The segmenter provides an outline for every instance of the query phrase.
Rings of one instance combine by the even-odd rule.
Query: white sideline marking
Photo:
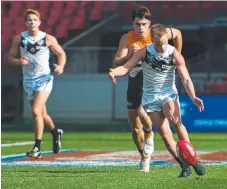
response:
[[[22,146],[27,145],[34,144],[34,141],[27,141],[25,142],[10,143],[6,144],[1,144],[1,147],[7,147],[18,146]]]

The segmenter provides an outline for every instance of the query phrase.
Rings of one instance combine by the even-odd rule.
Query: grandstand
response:
[[[152,11],[152,23],[162,23],[170,27],[175,27],[181,29],[184,41],[182,54],[186,57],[188,67],[191,73],[197,92],[202,94],[207,93],[212,94],[216,93],[221,94],[227,94],[227,86],[226,82],[227,66],[226,62],[227,56],[227,2],[221,1],[202,1],[198,2],[194,1],[189,2],[177,1],[173,2],[169,1],[147,1],[143,2],[115,1],[1,1],[2,31],[2,36],[1,40],[2,50],[2,96],[4,100],[3,105],[2,117],[12,117],[13,120],[22,118],[24,102],[21,82],[21,73],[20,68],[11,67],[8,63],[8,54],[13,36],[25,30],[23,13],[30,8],[39,10],[41,14],[41,30],[42,30],[57,37],[59,42],[64,48],[67,53],[67,62],[65,75],[69,77],[76,74],[87,75],[87,76],[96,74],[100,76],[107,73],[109,68],[121,35],[131,29],[131,11],[134,6],[145,5]],[[182,94],[186,93],[178,81],[179,90]],[[115,103],[119,104],[123,102],[119,102],[115,99]],[[124,108],[125,106],[119,106]]]

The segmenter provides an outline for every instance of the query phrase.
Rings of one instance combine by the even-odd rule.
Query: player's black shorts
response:
[[[141,103],[142,96],[143,78],[143,72],[141,71],[134,77],[128,77],[128,81],[127,98],[127,108],[130,109],[135,109],[139,108],[139,107]]]

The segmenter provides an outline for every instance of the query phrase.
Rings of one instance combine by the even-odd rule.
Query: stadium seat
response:
[[[21,9],[25,7],[25,1],[14,1],[9,3],[11,3],[11,9]]]
[[[53,12],[57,12],[61,11],[65,8],[65,4],[64,1],[54,1],[52,4],[52,8]]]
[[[58,26],[60,27],[64,27],[66,28],[70,25],[68,24],[71,24],[70,17],[66,17],[68,18],[60,19]]]
[[[226,16],[227,10],[227,1],[217,1],[213,2],[213,5],[215,9],[215,16]]]
[[[160,5],[160,11],[156,12],[156,13],[158,17],[158,22],[165,24],[172,23],[170,24],[174,24],[175,20],[175,15],[173,14],[174,10],[173,6],[174,6],[172,2],[162,2]]]
[[[92,3],[89,1],[80,1],[80,7],[84,8],[86,6]]]
[[[56,27],[55,37],[56,36],[58,38],[68,37],[68,31],[66,27],[59,26],[61,27]]]
[[[102,11],[105,12],[117,12],[118,10],[119,2],[117,1],[104,2],[106,1],[103,2],[104,4]]]
[[[60,12],[56,11],[52,11],[54,12],[50,12],[49,18],[47,20],[47,25],[52,26],[57,22],[60,17],[61,12],[59,11]]]
[[[52,2],[50,1],[42,1],[42,4],[41,2],[38,9],[41,15],[41,20],[43,18],[47,19],[47,18],[50,13],[50,12],[54,12],[52,11],[50,11],[52,4]]]
[[[93,21],[99,21],[102,17],[102,11],[104,3],[105,2],[99,1],[95,1],[91,10],[90,16],[90,20]]]
[[[132,18],[131,13],[134,6],[135,5],[131,2],[123,2],[123,6],[121,12],[122,15],[124,20],[131,20]]]
[[[45,9],[49,9],[49,11],[52,6],[52,2],[50,1],[42,1],[39,6],[40,10]]]
[[[78,3],[75,1],[66,1],[65,4],[66,2],[66,6],[64,10],[63,11],[63,15],[66,16],[70,16],[77,15],[75,14],[78,7]]]
[[[23,16],[19,16],[15,18],[14,21],[14,25],[23,25],[24,27],[25,23],[24,25],[25,21]]]
[[[1,11],[1,16],[3,17],[7,17],[8,15],[8,14],[4,6],[4,4],[2,4]]]
[[[198,2],[188,2],[184,1],[186,2],[181,2],[177,3],[177,4],[174,11],[173,12],[178,22],[178,24],[185,24],[198,23],[198,14],[199,16]]]
[[[11,45],[12,42],[10,42],[15,35],[15,31],[13,31],[13,28],[9,25],[7,26],[5,26],[4,29],[2,27],[2,32],[1,41],[2,39],[1,43],[4,45]],[[4,51],[7,49],[3,48]]]
[[[205,2],[201,1],[200,4],[200,12],[199,10],[200,15],[200,19],[202,23],[210,23],[212,22],[213,8],[213,3],[211,2]]]
[[[48,9],[49,8],[43,8],[45,9],[41,9],[39,10],[41,17],[41,21],[44,21],[44,19],[46,23],[50,13]]]
[[[22,32],[26,30],[26,29],[25,25],[21,24],[23,25],[19,24],[21,25],[14,25],[14,30],[16,34],[16,35],[21,33]]]
[[[3,16],[1,20],[2,28],[3,26],[7,26],[13,23],[11,22],[13,21],[10,17],[6,16]]]
[[[38,1],[25,1],[25,7],[26,11],[28,9],[33,9],[37,10],[39,7],[40,2]]]
[[[72,16],[74,17],[70,17],[71,23],[68,28],[71,30],[80,30],[84,29],[85,25],[85,20],[83,19],[86,19],[82,16]]]
[[[47,26],[45,29],[45,31],[47,34],[54,35],[53,28],[52,26]]]
[[[11,8],[8,13],[8,16],[12,19],[16,18],[16,17],[24,15],[23,14],[23,12],[21,7],[15,8],[17,7],[11,7]]]

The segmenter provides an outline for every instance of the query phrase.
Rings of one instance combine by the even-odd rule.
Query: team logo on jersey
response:
[[[134,104],[133,103],[128,101],[127,104],[128,107],[132,107]]]
[[[149,53],[148,52],[147,57],[148,62],[152,62],[156,60],[154,55],[153,55]]]
[[[33,53],[37,50],[35,48],[31,48],[30,51],[32,53]]]
[[[40,40],[36,43],[40,46],[42,46],[44,44],[44,40],[42,39]]]
[[[162,64],[171,64],[172,63],[172,59],[171,55],[168,57],[156,57],[156,61],[161,63]]]
[[[23,39],[25,40],[22,40],[23,45],[26,46],[28,45],[29,41],[27,39]]]

